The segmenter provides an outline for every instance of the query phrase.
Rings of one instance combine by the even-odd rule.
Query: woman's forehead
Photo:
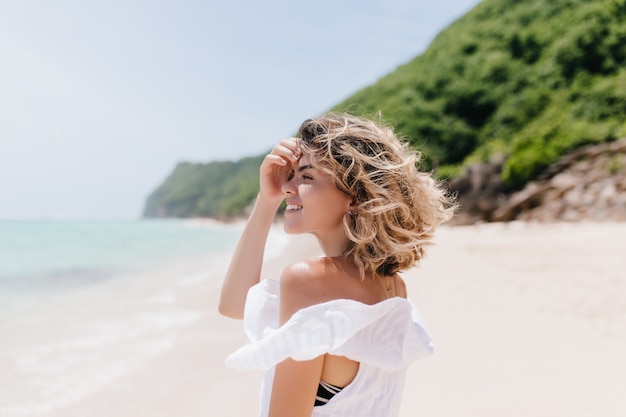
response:
[[[311,169],[315,170],[319,172],[326,172],[326,171],[316,158],[313,157],[309,154],[304,153],[298,160],[294,165],[294,169],[298,171],[306,170],[307,169]]]
[[[308,165],[312,165],[311,156],[307,154],[303,154],[298,160],[298,167],[302,167]]]
[[[306,168],[319,169],[320,166],[316,158],[312,158],[310,154],[304,153],[298,160],[297,164],[296,165],[297,169],[300,170]]]

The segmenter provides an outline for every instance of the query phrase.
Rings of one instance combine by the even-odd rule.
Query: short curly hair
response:
[[[421,154],[409,149],[406,143],[401,142],[390,127],[380,123],[350,115],[330,113],[319,117],[306,120],[298,130],[299,145],[303,153],[309,155],[314,165],[331,176],[337,188],[352,198],[354,210],[343,218],[344,227],[350,242],[345,255],[353,254],[363,280],[366,272],[388,276],[407,269],[415,265],[424,257],[425,247],[432,242],[434,228],[452,217],[455,207],[453,199],[440,184],[435,181],[429,173],[421,172],[416,168]]]

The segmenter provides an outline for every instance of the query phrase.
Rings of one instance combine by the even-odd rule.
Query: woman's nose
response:
[[[295,175],[292,175],[292,177],[284,183],[281,187],[282,192],[285,194],[293,194],[296,192],[297,188],[296,183],[296,179]]]

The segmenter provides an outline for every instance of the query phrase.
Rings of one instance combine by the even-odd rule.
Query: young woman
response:
[[[226,358],[229,366],[244,369],[268,369],[261,398],[261,417],[340,416],[394,416],[398,414],[406,367],[414,360],[432,353],[432,342],[415,308],[406,297],[405,284],[398,273],[413,266],[423,257],[425,246],[431,241],[435,227],[451,217],[454,205],[430,175],[416,170],[417,155],[401,143],[390,128],[354,116],[330,114],[303,122],[296,138],[284,139],[265,158],[260,169],[260,191],[232,260],[223,285],[219,308],[221,314],[243,320],[250,343]],[[317,239],[325,256],[295,263],[286,267],[279,280],[260,280],[263,252],[270,227],[283,198],[287,204],[284,216],[284,230],[288,233],[312,233]]]

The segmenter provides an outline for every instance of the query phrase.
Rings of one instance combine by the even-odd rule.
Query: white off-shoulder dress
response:
[[[252,287],[247,296],[244,317],[244,327],[249,343],[232,353],[225,361],[228,366],[238,369],[256,369],[267,370],[261,393],[260,417],[268,416],[274,366],[287,358],[298,360],[309,360],[326,353],[347,357],[360,363],[358,371],[353,381],[324,405],[314,407],[312,417],[351,417],[356,416],[387,417],[398,416],[406,369],[410,363],[433,353],[432,341],[414,305],[407,299],[396,297],[385,300],[374,305],[369,305],[353,300],[339,299],[311,306],[298,311],[283,325],[279,327],[279,281],[267,279]]]

